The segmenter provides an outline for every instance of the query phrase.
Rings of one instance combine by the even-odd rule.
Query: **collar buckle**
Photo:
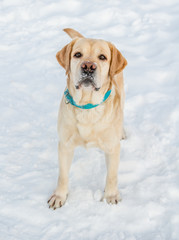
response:
[[[69,100],[65,99],[65,104],[69,104],[71,102]]]

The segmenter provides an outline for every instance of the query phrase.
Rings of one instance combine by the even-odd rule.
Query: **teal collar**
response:
[[[111,90],[108,90],[104,96],[104,97],[101,103],[97,104],[94,105],[94,104],[89,103],[85,105],[77,105],[73,98],[70,94],[68,88],[64,93],[66,99],[66,103],[71,103],[72,105],[82,109],[90,109],[94,108],[98,106],[107,100],[107,99],[110,95],[111,94]]]

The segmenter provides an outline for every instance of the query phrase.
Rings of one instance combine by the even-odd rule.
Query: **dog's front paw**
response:
[[[107,203],[110,204],[118,204],[118,202],[122,200],[118,191],[116,194],[112,195],[105,194],[104,197],[105,198]]]
[[[57,208],[58,208],[62,207],[65,203],[66,199],[66,197],[62,197],[56,194],[53,194],[50,198],[47,203],[49,204],[49,208],[51,208],[55,210]]]

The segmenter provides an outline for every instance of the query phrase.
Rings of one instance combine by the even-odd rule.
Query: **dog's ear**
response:
[[[70,64],[71,56],[72,48],[74,44],[74,41],[71,42],[64,47],[58,52],[57,52],[56,56],[57,60],[62,67],[66,70],[66,74],[68,74],[70,70]]]
[[[65,31],[72,39],[77,37],[80,38],[84,38],[84,36],[80,34],[80,33],[73,29],[69,28],[66,28],[62,30]]]
[[[109,46],[111,50],[111,60],[109,74],[111,77],[112,78],[117,74],[123,70],[126,66],[127,65],[127,61],[120,52],[113,44],[109,43]]]

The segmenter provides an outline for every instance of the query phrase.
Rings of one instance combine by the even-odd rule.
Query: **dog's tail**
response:
[[[82,38],[84,38],[84,36],[80,34],[80,33],[73,29],[69,28],[66,28],[62,30],[67,33],[72,39],[77,37]]]

